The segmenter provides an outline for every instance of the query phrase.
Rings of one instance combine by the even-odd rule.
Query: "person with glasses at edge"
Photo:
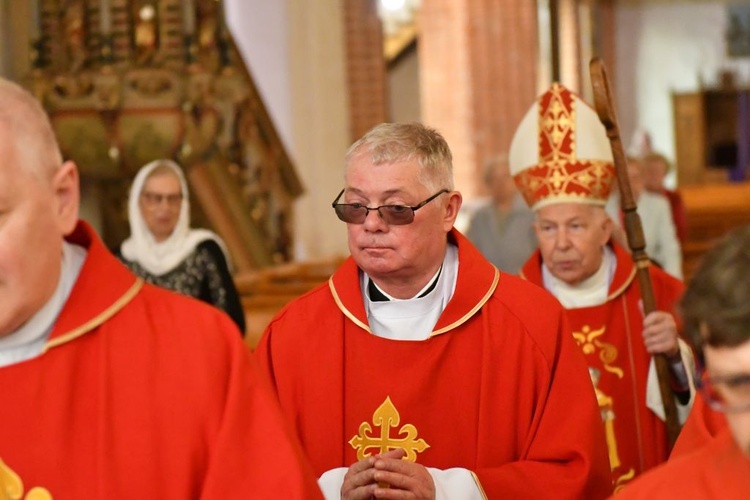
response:
[[[700,396],[708,413],[722,413],[725,419],[712,421],[713,438],[689,453],[684,447],[679,455],[671,457],[667,463],[636,480],[616,498],[629,499],[673,498],[700,498],[745,499],[750,493],[750,225],[734,230],[704,256],[698,269],[690,281],[680,304],[686,330],[701,362],[696,378]]]
[[[344,187],[332,203],[335,215],[346,224],[351,255],[325,284],[290,303],[269,324],[255,353],[272,380],[284,410],[314,468],[326,498],[546,498],[605,498],[611,491],[606,450],[599,412],[583,359],[575,346],[561,306],[543,290],[495,268],[453,227],[463,196],[454,189],[450,148],[438,131],[416,123],[384,123],[373,128],[351,146],[345,156]]]
[[[226,312],[233,320],[244,337],[245,330],[245,315],[228,264],[228,255],[219,236],[206,229],[190,229],[190,208],[187,184],[181,168],[172,160],[160,159],[148,163],[139,170],[131,187],[128,204],[128,210],[131,235],[122,244],[117,255],[134,273],[148,282],[206,302]]]

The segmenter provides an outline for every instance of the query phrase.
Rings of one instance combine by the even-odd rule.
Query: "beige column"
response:
[[[516,126],[537,95],[536,81],[538,56],[536,2],[528,0],[423,0],[420,16],[420,37],[419,44],[423,121],[444,133],[454,153],[454,171],[457,187],[468,200],[485,193],[479,175],[482,164],[491,156],[507,151]]]
[[[343,15],[340,0],[288,0],[290,76],[292,111],[292,135],[291,154],[300,175],[305,192],[295,205],[294,234],[296,260],[307,260],[347,254],[345,225],[336,219],[330,204],[343,185],[343,156],[350,142],[350,136],[344,49]]]

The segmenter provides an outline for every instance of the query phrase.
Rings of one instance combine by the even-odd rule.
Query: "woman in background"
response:
[[[131,186],[128,207],[131,236],[123,242],[120,248],[119,257],[133,272],[149,282],[201,300],[224,310],[235,322],[243,335],[245,331],[245,316],[228,265],[223,243],[216,233],[202,229],[190,229],[189,195],[185,178],[181,169],[173,160],[161,159],[149,163],[140,169]]]

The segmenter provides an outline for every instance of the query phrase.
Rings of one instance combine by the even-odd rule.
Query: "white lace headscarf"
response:
[[[185,177],[178,164],[168,159],[160,159],[150,162],[141,168],[134,179],[129,195],[128,210],[131,235],[121,246],[122,255],[128,260],[137,262],[150,273],[157,276],[165,274],[179,265],[193,252],[198,244],[209,239],[216,241],[222,249],[229,265],[229,257],[224,244],[220,237],[211,231],[203,229],[190,229],[190,215],[189,194]],[[151,173],[157,168],[163,166],[169,167],[179,179],[182,191],[182,198],[179,217],[172,234],[163,242],[157,242],[145,222],[139,204],[139,199],[145,183]]]

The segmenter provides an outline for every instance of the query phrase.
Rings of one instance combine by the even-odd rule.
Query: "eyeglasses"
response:
[[[155,207],[161,205],[162,201],[166,201],[167,205],[174,208],[179,206],[183,197],[181,193],[173,194],[165,194],[142,191],[141,196],[147,206]]]
[[[696,385],[703,395],[706,401],[713,409],[721,412],[734,413],[742,412],[750,410],[750,373],[746,373],[724,376],[709,377],[705,371],[698,369],[696,376]]]
[[[389,225],[405,225],[413,222],[416,211],[442,194],[450,192],[446,189],[443,189],[418,204],[414,206],[396,205],[383,205],[371,208],[359,203],[345,204],[341,204],[337,203],[345,191],[343,188],[332,204],[338,218],[344,222],[354,224],[363,224],[365,221],[370,211],[377,211],[380,218]]]

